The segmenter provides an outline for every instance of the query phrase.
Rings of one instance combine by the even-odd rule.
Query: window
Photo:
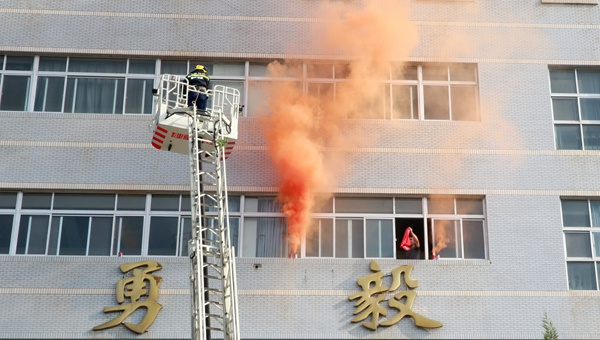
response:
[[[484,199],[468,197],[434,197],[430,198],[388,197],[373,198],[359,197],[334,197],[334,213],[317,213],[324,216],[314,218],[311,228],[307,233],[305,243],[307,257],[360,258],[390,258],[405,259],[407,254],[398,247],[408,226],[410,227],[420,240],[419,259],[433,258],[438,259],[487,259]],[[326,219],[325,214],[333,217]]]
[[[127,114],[151,114],[153,99],[151,92],[155,79],[156,60],[82,58],[78,57],[16,56],[2,56],[0,72],[0,110],[9,111],[22,111],[78,113]]]
[[[27,107],[32,79],[33,62],[35,58],[31,57],[9,56],[2,56],[0,71],[0,110],[7,111],[25,111]]]
[[[281,205],[274,196],[228,196],[228,227],[226,231],[238,257],[287,257],[294,250],[299,257],[351,259],[376,258],[405,259],[407,254],[398,247],[407,227],[411,227],[420,240],[418,259],[430,259],[434,253],[442,259],[487,259],[484,201],[481,197],[372,197],[340,196],[320,199],[313,213],[312,223],[299,249],[291,249],[288,240],[288,229]],[[192,234],[190,194],[138,194],[22,193],[0,192],[0,255],[102,256],[188,256],[188,244]],[[204,212],[204,220],[207,226],[216,230],[218,212],[209,205]],[[219,233],[211,232],[202,236],[206,241],[220,244]],[[569,240],[579,240],[580,235],[569,235]]]
[[[325,62],[305,63],[292,61],[286,63],[282,74],[273,75],[268,72],[268,62],[170,60],[52,56],[0,56],[0,110],[92,114],[151,114],[153,103],[152,89],[160,74],[186,75],[197,64],[205,65],[210,75],[212,85],[223,85],[240,90],[241,103],[245,108],[245,115],[251,117],[270,113],[265,94],[269,87],[276,86],[284,81],[291,81],[301,95],[309,95],[314,101],[314,113],[319,117],[344,100],[350,72],[349,64],[345,62]],[[479,121],[478,104],[477,69],[475,64],[453,64],[449,65],[423,64],[390,68],[389,76],[373,89],[377,95],[352,112],[343,112],[344,118],[413,120]]]
[[[569,289],[572,290],[598,290],[598,275],[600,268],[600,200],[573,200],[563,199],[561,201],[563,228],[565,243]]]
[[[556,149],[571,150],[600,150],[600,70],[583,68],[567,69],[554,68],[550,70],[551,94],[556,144]]]

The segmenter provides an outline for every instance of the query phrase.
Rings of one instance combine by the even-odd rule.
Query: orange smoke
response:
[[[342,156],[329,153],[325,159],[325,142],[348,145],[350,140],[342,132],[340,125],[342,118],[351,117],[358,118],[365,114],[365,104],[375,101],[381,94],[374,85],[388,78],[393,62],[404,61],[417,41],[417,30],[408,20],[408,11],[393,0],[367,0],[362,8],[340,3],[325,3],[319,12],[325,17],[315,24],[312,40],[323,55],[339,55],[350,60],[340,63],[348,71],[342,86],[336,85],[334,103],[331,99],[322,102],[303,91],[297,84],[291,81],[275,81],[267,87],[266,98],[269,114],[261,115],[261,125],[267,141],[267,148],[280,178],[278,198],[283,207],[283,212],[287,219],[290,251],[296,254],[310,224],[311,212],[318,192],[335,185],[334,177],[340,176],[340,170],[345,168]],[[269,65],[270,77],[282,77],[287,71],[284,65],[275,62]],[[352,146],[356,144],[357,136],[354,134]]]

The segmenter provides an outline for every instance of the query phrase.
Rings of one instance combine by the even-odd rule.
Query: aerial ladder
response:
[[[183,76],[165,74],[161,76],[158,88],[153,90],[156,100],[153,124],[154,135],[151,143],[156,149],[189,155],[190,175],[191,218],[192,234],[188,244],[188,253],[190,261],[191,303],[191,326],[192,340],[209,340],[215,338],[230,340],[239,340],[238,306],[235,271],[235,250],[230,243],[225,159],[226,160],[238,137],[238,120],[241,109],[239,89],[217,85],[207,91],[209,98],[209,104],[206,111],[200,111],[194,105],[188,106],[187,97],[197,91]],[[207,210],[214,214],[206,214]]]

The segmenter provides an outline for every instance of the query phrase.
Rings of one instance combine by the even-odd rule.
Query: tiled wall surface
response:
[[[486,196],[489,261],[378,261],[384,271],[409,263],[416,265],[412,276],[420,282],[412,310],[444,324],[443,328],[427,331],[416,327],[410,318],[375,333],[351,321],[355,305],[347,297],[359,291],[356,279],[369,273],[369,260],[237,259],[241,338],[542,338],[542,316],[546,310],[563,338],[599,338],[598,313],[599,292],[568,292],[559,196],[564,195],[594,197],[600,193],[600,159],[594,151],[555,151],[547,65],[599,66],[600,7],[592,5],[544,4],[538,0],[406,1],[421,40],[408,59],[413,62],[445,61],[478,63],[481,122],[446,122],[348,121],[341,129],[348,135],[371,136],[348,145],[331,146],[326,153],[343,152],[349,157],[348,176],[339,182],[339,193],[407,194],[470,194]],[[319,5],[330,1],[251,1],[247,0],[169,1],[48,1],[0,0],[0,53],[111,55],[252,60],[256,58],[274,59],[282,56],[318,58],[320,52],[303,33],[318,24]],[[187,157],[154,150],[149,144],[151,117],[0,112],[0,189],[33,190],[186,191],[189,186]],[[110,319],[101,309],[115,304],[115,284],[122,275],[117,265],[140,258],[1,257],[0,265],[0,338],[138,338],[122,326],[95,333],[91,328]],[[164,307],[144,338],[163,339],[189,339],[189,267],[186,258],[155,258],[164,268],[155,274],[164,277],[159,301]],[[229,185],[236,192],[272,192],[277,184],[256,119],[245,118],[240,125],[240,139],[227,164]],[[452,46],[452,41],[464,41],[462,46]]]

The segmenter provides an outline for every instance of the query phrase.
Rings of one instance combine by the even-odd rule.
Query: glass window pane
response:
[[[125,113],[150,114],[152,110],[153,97],[152,92],[154,81],[151,79],[129,79],[127,83],[127,91],[125,109]]]
[[[395,198],[395,214],[422,214],[422,198]]]
[[[350,73],[350,68],[348,64],[337,64],[335,65],[334,66],[334,78],[339,79],[346,79],[349,77]]]
[[[336,219],[335,232],[335,258],[348,258],[348,252],[349,248],[348,239],[349,235],[348,230],[349,229],[348,225],[350,221],[345,219]]]
[[[122,252],[123,255],[141,255],[142,238],[143,228],[143,217],[139,216],[134,216],[132,217],[118,217],[116,220],[117,226],[121,226],[120,235],[120,239],[118,251]],[[119,228],[115,228],[115,232],[114,239],[118,240],[119,234]],[[113,251],[116,252],[117,248],[115,247]]]
[[[393,199],[390,197],[371,198],[361,197],[335,197],[335,209],[336,213],[393,213]]]
[[[245,212],[281,212],[281,206],[274,197],[245,197]]]
[[[418,104],[417,85],[392,85],[391,89],[392,93],[392,119],[418,119]]]
[[[475,72],[475,65],[456,65],[450,67],[450,81],[476,81]]]
[[[69,77],[67,83],[67,92],[65,100],[65,112],[72,113],[106,113],[119,114],[123,113],[124,78],[75,78]]]
[[[46,77],[42,76],[38,78],[38,82],[36,88],[36,95],[34,107],[34,111],[53,112],[62,112],[62,109],[65,77]]]
[[[593,234],[592,232],[593,242],[593,250],[594,257],[600,257],[600,233],[594,232]]]
[[[312,82],[307,84],[307,89],[308,95],[315,99],[319,100],[322,104],[321,107],[327,107],[327,104],[332,103],[334,98],[334,83],[314,83]]]
[[[438,120],[449,120],[449,103],[448,86],[424,86],[424,113],[425,119]]]
[[[12,232],[14,215],[0,215],[0,254],[9,254]]]
[[[351,241],[352,247],[351,254],[352,252],[352,258],[364,258],[365,253],[364,244],[364,225],[363,220],[351,220],[352,239]]]
[[[366,257],[389,258],[393,257],[394,244],[392,220],[371,220],[367,220],[366,233]]]
[[[600,150],[600,125],[584,125],[583,127],[584,149],[587,150]]]
[[[462,243],[460,231],[457,220],[434,220],[434,225],[432,233],[432,238],[434,239],[432,254],[439,254],[441,258],[462,258]]]
[[[591,202],[590,200],[592,219],[592,226],[595,227],[600,227],[600,201],[596,200],[592,200]]]
[[[224,62],[222,63],[213,63],[209,64],[205,63],[201,64],[210,69],[209,75],[213,76],[238,76],[242,77],[245,73],[245,63],[228,63]],[[212,66],[212,69],[207,67]]]
[[[321,219],[321,237],[320,248],[321,252],[320,257],[333,257],[333,219]]]
[[[64,216],[62,219],[62,227],[60,239],[60,246],[59,255],[86,255],[87,242],[88,238],[88,232],[90,220],[90,217],[84,216]]]
[[[29,219],[30,224],[28,247],[27,254],[46,254],[46,247],[48,232],[49,216],[30,216]]]
[[[151,204],[151,211],[179,211],[180,201],[180,195],[152,195]]]
[[[600,120],[600,98],[580,98],[582,120]]]
[[[17,193],[4,192],[0,192],[0,209],[14,209],[16,205],[16,203]]]
[[[319,78],[332,79],[334,74],[333,73],[333,65],[331,64],[308,64],[307,67],[307,77],[310,78]]]
[[[268,106],[268,102],[270,87],[273,86],[271,82],[267,82],[263,81],[259,82],[255,81],[251,81],[249,84],[248,95],[248,99],[247,116],[252,117],[258,117],[259,115],[271,113]]]
[[[454,198],[430,198],[427,200],[428,206],[428,210],[429,214],[454,214]]]
[[[473,86],[451,86],[452,110],[452,120],[459,121],[476,121],[477,119],[476,92],[476,88]]]
[[[21,215],[18,230],[18,236],[17,241],[16,254],[25,254],[27,245],[29,229],[30,217],[32,216],[26,215]]]
[[[130,60],[129,63],[129,73],[134,74],[154,74],[155,72],[156,61],[148,59],[149,60]]]
[[[174,256],[178,254],[176,252],[177,242],[178,224],[179,220],[177,217],[151,217],[148,250],[148,255],[167,255]]]
[[[6,65],[6,70],[30,71],[33,69],[33,62],[34,58],[29,56],[7,56]]]
[[[181,219],[182,227],[182,231],[180,239],[179,256],[186,256],[188,255],[189,243],[188,243],[192,236],[191,227],[191,218],[189,217],[184,217]]]
[[[228,196],[228,204],[229,212],[240,212],[241,210],[241,197],[239,196]]]
[[[582,148],[581,134],[579,125],[555,125],[556,141],[557,149],[568,150],[581,150]]]
[[[39,64],[39,71],[60,71],[64,72],[66,69],[66,64],[67,58],[61,57],[40,57]]]
[[[54,200],[54,209],[79,210],[114,210],[115,204],[115,194],[78,194],[56,193]]]
[[[565,238],[567,254],[567,257],[582,257],[591,258],[592,256],[590,240],[590,235],[586,232],[565,232]]]
[[[416,81],[418,79],[417,66],[414,66],[402,64],[394,64],[392,67],[392,79],[395,80],[414,80]]]
[[[561,202],[563,223],[563,227],[590,227],[590,220],[589,209],[587,200],[562,200]]]
[[[54,216],[51,220],[50,233],[48,245],[48,250],[47,254],[50,255],[59,255],[58,252],[58,238],[60,230],[61,218],[60,216]]]
[[[324,197],[320,196],[322,197],[317,197],[315,200],[315,205],[313,209],[313,212],[318,213],[332,213],[333,211],[333,197]]]
[[[126,60],[112,59],[100,59],[78,58],[71,57],[69,60],[69,66],[68,68],[69,72],[82,72],[105,73],[126,73]]]
[[[110,254],[113,230],[112,231],[113,221],[113,217],[93,217],[92,222],[90,240],[89,250],[88,255],[93,256],[110,256]]]
[[[191,199],[190,195],[185,195],[185,194],[181,196],[180,211],[191,213]],[[208,207],[206,207],[206,211],[210,211]],[[234,211],[233,210],[232,211],[230,207],[230,212]]]
[[[579,89],[579,93],[583,93],[600,94],[600,71],[594,70],[584,70],[578,69],[577,74]]]
[[[484,230],[484,222],[481,220],[463,220],[463,227],[464,259],[485,259]]]
[[[460,214],[483,215],[483,199],[477,199],[457,198],[456,201],[457,209],[457,213]]]
[[[268,64],[269,63],[256,63],[254,62],[249,64],[249,76],[252,77],[266,77],[268,72],[267,68]]]
[[[246,218],[244,222],[244,256],[251,257],[287,257],[287,245],[286,238],[287,230],[284,218]]]
[[[423,80],[438,80],[447,81],[448,79],[448,68],[444,66],[424,66],[422,67],[423,75]]]
[[[52,202],[52,194],[42,193],[23,193],[22,204],[21,204],[23,209],[50,209]]]
[[[141,211],[145,210],[146,200],[146,195],[135,195],[119,194],[117,202],[117,210],[130,210]]]
[[[28,97],[30,82],[30,76],[17,76],[5,75],[2,84],[2,90],[0,94],[0,110],[13,111],[25,111]]]
[[[229,227],[230,245],[235,248],[235,254],[237,258],[240,247],[239,249],[239,229],[240,219],[235,217],[229,219]]]
[[[552,93],[576,93],[575,76],[574,70],[550,70],[550,74],[551,90]]]
[[[161,64],[161,74],[187,75],[188,74],[188,70],[187,61],[162,61]]]
[[[569,286],[569,290],[596,290],[596,280],[593,262],[567,262],[568,276]]]
[[[578,106],[576,98],[552,98],[553,116],[554,120],[558,120],[579,121]]]
[[[321,232],[320,229],[320,220],[316,219],[312,219],[309,229],[306,234],[305,251],[305,257],[319,257]]]

